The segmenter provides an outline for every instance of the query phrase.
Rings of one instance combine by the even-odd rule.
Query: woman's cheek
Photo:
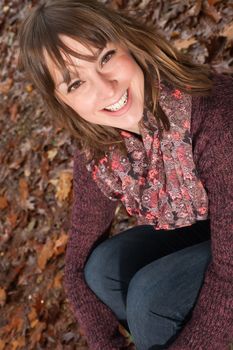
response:
[[[121,72],[124,77],[131,77],[134,73],[136,69],[136,64],[130,56],[122,56],[119,60],[116,69],[118,70],[115,70]]]

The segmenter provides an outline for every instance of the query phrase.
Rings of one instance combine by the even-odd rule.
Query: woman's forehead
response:
[[[78,41],[78,40],[65,35],[59,35],[60,40],[68,47],[72,50],[77,52],[83,55],[96,55],[99,49],[95,47],[95,46],[91,44],[85,45]]]
[[[91,44],[85,45],[80,42],[79,41],[64,35],[60,35],[61,40],[68,48],[77,53],[83,55],[97,57],[103,49],[99,49],[92,45]],[[60,68],[56,59],[52,58],[50,53],[44,48],[43,54],[47,67],[55,81],[59,80],[61,76]],[[66,68],[70,71],[76,71],[78,66],[82,67],[82,62],[81,58],[75,57],[71,54],[66,53],[61,50],[59,50],[64,63]]]

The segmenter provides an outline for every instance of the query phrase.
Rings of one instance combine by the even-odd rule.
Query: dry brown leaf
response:
[[[55,242],[53,250],[54,250],[54,255],[57,256],[63,253],[64,253],[66,246],[68,238],[68,235],[63,231],[61,235]]]
[[[48,158],[49,160],[53,160],[57,154],[58,153],[58,149],[56,148],[54,148],[52,149],[47,152]]]
[[[37,264],[38,262],[38,266],[41,270],[45,270],[44,269],[46,265],[48,260],[52,257],[54,253],[53,251],[53,247],[54,243],[49,239],[48,238],[45,244],[44,244],[42,249],[38,255]]]
[[[44,322],[38,322],[36,327],[34,328],[30,338],[31,342],[29,348],[29,350],[33,350],[36,349],[36,344],[40,341],[43,330],[46,329],[46,323]]]
[[[13,79],[11,78],[7,78],[7,80],[1,83],[0,84],[0,93],[6,94],[10,92],[9,91],[11,88],[13,84]]]
[[[16,227],[17,223],[17,221],[18,215],[15,213],[11,211],[7,216],[7,219],[9,223],[10,224],[12,229]]]
[[[121,335],[126,339],[127,345],[127,346],[130,345],[133,341],[131,336],[129,332],[120,324],[119,324],[118,328]]]
[[[188,10],[186,14],[188,15],[186,16],[193,16],[197,17],[199,14],[201,10],[202,6],[202,0],[196,0],[195,4]]]
[[[45,155],[42,159],[40,166],[40,170],[42,179],[46,179],[47,181],[48,176],[48,172],[50,167],[49,165],[49,161],[47,155],[47,153],[45,153]]]
[[[226,25],[222,32],[221,31],[220,35],[227,37],[228,41],[229,41],[233,40],[233,23]]]
[[[22,259],[23,260],[16,265],[17,266],[12,266],[10,271],[9,272],[7,276],[6,285],[6,287],[7,289],[10,285],[11,284],[17,281],[18,278],[23,269],[24,269],[26,261]]]
[[[0,339],[0,350],[4,350],[5,348],[6,342]]]
[[[30,93],[33,91],[33,85],[31,84],[27,84],[26,86],[26,90],[29,94]]]
[[[203,6],[203,12],[217,23],[222,19],[222,17],[220,13],[218,12],[214,6],[210,6],[208,3],[204,3]]]
[[[30,327],[32,328],[36,327],[39,321],[37,317],[37,313],[35,308],[33,307],[32,306],[30,313],[28,313],[28,318],[30,322]]]
[[[196,43],[198,41],[193,37],[186,39],[178,39],[174,41],[174,44],[175,46],[178,50],[187,49],[192,45]]]
[[[32,321],[31,324],[31,328],[35,328],[37,325],[39,321],[40,320],[36,319]]]
[[[15,103],[14,104],[10,106],[9,110],[10,114],[10,117],[11,121],[16,122],[18,118],[17,119],[18,111],[18,105],[19,104]]]
[[[0,196],[0,209],[5,209],[8,205],[7,198],[4,196]]]
[[[58,271],[58,272],[55,277],[53,283],[53,287],[57,289],[61,289],[62,287],[62,281],[63,275],[63,271]]]
[[[25,178],[20,178],[19,183],[19,192],[20,198],[22,202],[26,202],[26,199],[27,201],[29,195],[28,184]]]
[[[33,307],[31,307],[31,309],[29,313],[27,315],[28,319],[30,323],[30,327],[33,328],[35,323],[35,320],[39,320],[37,318],[37,313],[35,308]]]
[[[1,330],[2,330],[4,334],[7,334],[13,331],[13,330],[19,332],[17,333],[21,333],[23,329],[24,323],[24,319],[20,316],[17,314],[17,310],[15,310],[14,317],[12,317],[11,316],[10,321],[4,328],[3,326]],[[23,313],[22,311],[21,309],[21,313]]]
[[[212,6],[213,6],[217,3],[223,1],[221,0],[208,0],[208,4]]]
[[[59,176],[59,178],[56,187],[56,198],[61,202],[65,200],[68,196],[71,190],[72,186],[72,181],[73,177],[72,172],[68,171],[62,171]]]
[[[0,306],[4,306],[4,305],[6,301],[6,291],[2,288],[0,288]]]
[[[20,337],[16,339],[11,342],[11,350],[15,350],[22,349],[22,347],[25,347],[25,338],[24,336],[20,336]]]

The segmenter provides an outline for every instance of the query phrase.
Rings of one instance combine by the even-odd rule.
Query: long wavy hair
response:
[[[102,50],[108,42],[116,42],[127,48],[144,73],[145,82],[145,102],[157,119],[160,131],[169,129],[171,124],[159,105],[159,82],[164,79],[183,91],[193,95],[205,95],[210,93],[212,88],[211,70],[209,65],[194,63],[189,56],[180,52],[174,47],[151,25],[143,23],[130,15],[126,12],[113,10],[97,0],[49,0],[41,3],[32,9],[22,24],[18,35],[20,48],[19,61],[19,67],[24,70],[29,78],[42,95],[47,104],[49,111],[59,125],[69,130],[74,137],[80,150],[84,151],[92,159],[101,157],[110,145],[117,144],[124,151],[124,144],[118,128],[94,124],[85,120],[67,105],[56,97],[55,84],[49,70],[45,56],[46,52],[60,70],[65,81],[70,82],[70,75],[61,52],[67,57],[71,55],[92,62],[98,58],[93,55],[83,55],[72,50],[63,43],[59,37],[62,34],[77,40],[86,47],[91,46]]]

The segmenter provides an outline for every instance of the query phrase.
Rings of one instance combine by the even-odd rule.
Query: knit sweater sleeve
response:
[[[102,303],[87,285],[84,278],[84,269],[85,263],[88,257],[98,240],[103,240],[114,216],[117,203],[110,200],[102,194],[88,172],[84,163],[84,157],[78,151],[74,158],[73,202],[71,223],[68,242],[65,257],[64,282],[64,288],[70,304],[79,324],[85,333],[90,349],[95,350],[119,350],[125,339],[118,333],[118,322],[116,317],[106,305]]]
[[[207,269],[202,287],[193,311],[192,317],[182,330],[175,341],[168,349],[173,350],[229,350],[231,343],[233,347],[233,78],[219,75],[214,77],[214,88],[211,96],[194,98],[193,101],[194,157],[201,179],[208,193],[211,229],[211,243],[212,259]]]

